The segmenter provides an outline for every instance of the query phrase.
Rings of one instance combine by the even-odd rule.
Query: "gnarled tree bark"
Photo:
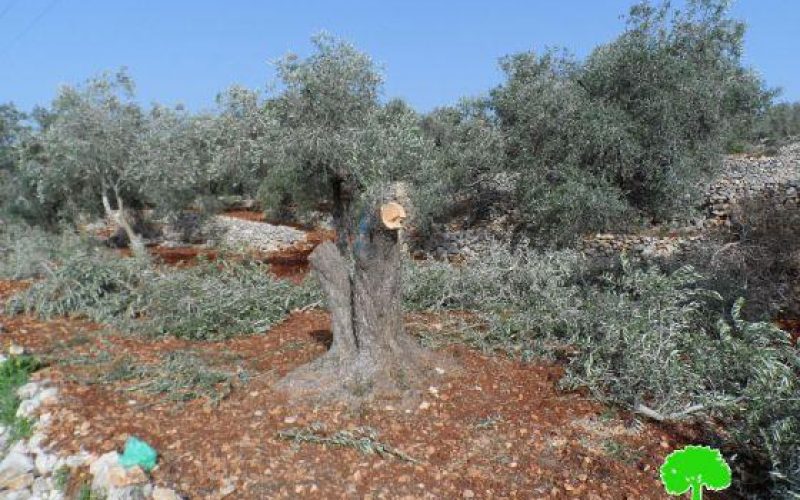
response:
[[[397,225],[382,220],[380,208],[376,207],[362,218],[352,246],[352,260],[343,255],[339,246],[329,242],[319,245],[309,257],[313,272],[320,282],[332,315],[333,342],[328,352],[318,359],[291,372],[279,383],[279,387],[295,395],[307,395],[322,399],[334,399],[345,402],[373,397],[394,396],[412,387],[414,383],[430,366],[430,357],[404,329],[403,322],[401,276],[401,257]]]
[[[126,213],[122,198],[119,192],[116,188],[114,190],[117,207],[116,213],[112,208],[107,193],[107,184],[104,180],[102,183],[102,190],[101,198],[107,221],[115,223],[122,228],[128,238],[130,247],[133,254],[140,257],[146,256],[147,254],[144,244],[140,236],[134,231]]]

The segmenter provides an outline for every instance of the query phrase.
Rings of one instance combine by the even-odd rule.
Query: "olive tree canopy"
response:
[[[141,240],[133,232],[125,212],[129,205],[141,200],[141,186],[139,176],[142,170],[142,139],[147,120],[141,108],[134,100],[134,85],[127,73],[123,70],[113,75],[105,74],[89,80],[82,86],[65,86],[61,88],[47,113],[46,126],[40,131],[33,144],[29,145],[23,168],[27,177],[35,184],[35,192],[41,204],[59,203],[74,210],[92,210],[102,206],[108,216],[113,214],[128,235],[135,250],[141,250]],[[116,212],[112,211],[111,199],[116,205]]]
[[[511,55],[500,62],[507,80],[492,92],[492,103],[505,136],[508,167],[523,176],[519,186],[519,203],[530,229],[544,241],[560,244],[579,234],[616,226],[636,215],[663,221],[695,207],[701,181],[717,169],[726,141],[748,121],[754,118],[771,98],[760,79],[741,62],[744,25],[730,18],[728,0],[689,0],[684,10],[672,9],[667,1],[657,6],[644,1],[631,8],[625,32],[611,42],[595,49],[583,62],[556,50]]]
[[[365,201],[364,194],[375,195],[394,182],[401,180],[430,163],[430,144],[420,131],[418,115],[401,101],[380,102],[383,78],[371,59],[347,43],[323,34],[313,38],[315,53],[304,59],[290,54],[277,63],[278,73],[283,89],[269,104],[281,126],[280,146],[272,160],[262,189],[268,196],[268,201],[274,206],[289,198],[304,207],[323,200],[330,202],[341,243],[352,234],[357,207]]]

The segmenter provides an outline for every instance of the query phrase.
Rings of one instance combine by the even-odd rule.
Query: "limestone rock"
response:
[[[0,500],[27,500],[32,499],[32,495],[29,489],[23,489],[22,490],[10,491],[6,491],[0,492]]]
[[[34,398],[37,393],[41,390],[41,385],[36,382],[28,382],[17,389],[17,394],[19,398],[23,400],[28,399]]]
[[[136,466],[126,469],[119,465],[115,465],[110,468],[108,472],[108,478],[110,486],[120,488],[136,485],[145,484],[148,482],[148,478],[144,471],[140,467]]]
[[[13,356],[21,356],[25,354],[26,352],[24,347],[16,344],[11,344],[8,349],[8,353]]]
[[[34,468],[34,464],[30,457],[24,454],[12,451],[0,462],[0,489],[19,489],[24,488],[33,483],[33,476],[31,473]]]
[[[119,453],[112,451],[101,456],[90,464],[89,470],[93,477],[91,488],[94,490],[102,491],[107,490],[111,487],[111,472],[115,467],[119,467]]]
[[[106,500],[145,500],[148,496],[143,488],[139,486],[129,486],[122,488],[112,488],[106,491]]]
[[[181,498],[174,490],[166,488],[160,487],[155,487],[152,496],[152,500],[181,500]]]
[[[226,246],[233,248],[247,247],[262,251],[269,252],[284,248],[305,240],[305,233],[292,227],[274,225],[266,223],[243,220],[224,216],[215,216],[210,223],[210,231],[221,234],[222,243]]]
[[[52,479],[48,477],[37,477],[34,481],[32,487],[32,491],[33,495],[39,497],[44,498],[48,498],[50,493],[54,489],[54,485]]]
[[[35,462],[34,462],[37,473],[42,476],[45,476],[50,474],[54,471],[57,458],[55,455],[46,453],[41,453],[36,456]]]

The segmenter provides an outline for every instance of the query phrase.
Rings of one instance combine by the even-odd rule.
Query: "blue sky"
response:
[[[634,0],[369,0],[335,1],[175,0],[0,0],[0,102],[13,101],[24,110],[50,101],[60,83],[77,83],[101,71],[127,65],[136,82],[141,102],[182,103],[194,110],[211,108],[215,94],[234,83],[262,89],[275,78],[270,62],[290,51],[309,53],[309,35],[324,30],[351,41],[385,67],[387,97],[402,97],[422,111],[485,92],[501,80],[496,60],[505,54],[547,46],[562,45],[581,57],[596,45],[611,40],[624,27],[620,17]],[[784,100],[800,100],[800,0],[737,0],[733,13],[750,25],[746,41],[746,63],[757,69],[770,85],[784,88]]]

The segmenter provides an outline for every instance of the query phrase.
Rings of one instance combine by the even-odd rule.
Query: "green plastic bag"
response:
[[[157,452],[147,443],[131,435],[126,442],[123,454],[120,458],[119,463],[125,468],[130,468],[134,466],[139,466],[145,471],[149,472],[155,467],[157,458]]]

